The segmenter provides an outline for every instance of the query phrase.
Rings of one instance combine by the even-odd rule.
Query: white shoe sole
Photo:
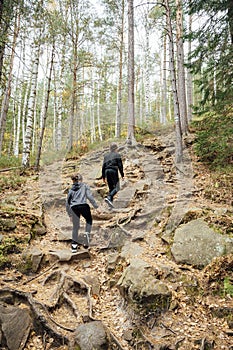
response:
[[[114,206],[112,202],[107,198],[105,198],[105,202],[109,204],[108,205],[112,208],[114,208]]]

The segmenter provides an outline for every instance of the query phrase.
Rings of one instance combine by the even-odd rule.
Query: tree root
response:
[[[33,320],[34,326],[40,334],[47,332],[54,340],[54,341],[60,345],[69,343],[69,339],[65,335],[61,334],[60,329],[62,328],[68,331],[74,331],[70,329],[59,324],[52,319],[46,307],[41,303],[37,301],[33,298],[31,293],[29,293],[9,288],[5,288],[0,290],[0,295],[3,299],[9,293],[12,297],[14,302],[18,305],[19,300],[27,305],[29,305],[33,315]]]
[[[71,308],[76,318],[80,316],[78,309],[75,304],[70,297],[68,291],[73,287],[79,286],[78,287],[79,290],[86,290],[87,297],[88,301],[88,317],[93,320],[92,311],[91,288],[87,283],[82,280],[78,280],[74,279],[68,274],[66,273],[66,269],[62,269],[64,270],[54,271],[48,276],[46,278],[43,282],[43,286],[44,285],[54,278],[59,279],[59,283],[57,284],[56,289],[52,295],[50,299],[51,303],[50,308],[54,308],[58,305],[60,300],[66,300],[67,303]]]

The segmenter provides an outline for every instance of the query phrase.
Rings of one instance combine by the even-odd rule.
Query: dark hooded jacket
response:
[[[87,203],[87,198],[93,206],[94,208],[98,208],[98,206],[91,192],[90,187],[86,184],[82,182],[76,182],[69,191],[67,196],[66,205],[66,210],[69,216],[73,215],[72,214],[71,208],[76,205],[85,204]]]
[[[119,153],[115,152],[108,152],[104,157],[104,159],[102,167],[102,178],[105,179],[106,175],[105,176],[105,171],[108,169],[112,169],[118,172],[118,169],[121,175],[122,178],[124,178],[123,164],[122,161],[121,156]]]

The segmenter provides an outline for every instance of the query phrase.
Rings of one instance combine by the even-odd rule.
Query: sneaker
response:
[[[110,207],[113,208],[114,208],[114,206],[112,202],[109,198],[110,197],[106,197],[105,199],[105,203],[106,201]]]
[[[78,244],[76,243],[72,243],[71,247],[72,253],[76,253],[78,249]]]
[[[83,246],[86,250],[89,246],[90,244],[90,233],[89,232],[85,232],[84,235],[84,242]]]

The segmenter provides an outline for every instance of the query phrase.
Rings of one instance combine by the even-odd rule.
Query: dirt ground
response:
[[[164,232],[171,232],[181,223],[186,212],[192,208],[213,209],[231,208],[230,195],[226,195],[227,190],[215,191],[215,198],[207,198],[213,185],[212,180],[204,166],[200,165],[192,154],[191,149],[186,149],[184,165],[178,169],[174,167],[174,133],[151,138],[135,149],[120,145],[125,167],[125,184],[117,196],[114,210],[109,210],[103,198],[107,189],[99,178],[102,159],[107,149],[103,148],[87,153],[79,159],[62,160],[42,167],[39,177],[30,177],[24,188],[19,191],[18,206],[35,215],[41,214],[41,203],[43,203],[44,218],[47,228],[46,234],[32,239],[29,244],[43,253],[44,259],[40,269],[31,275],[23,274],[16,270],[6,269],[2,273],[1,288],[10,288],[33,294],[33,298],[46,307],[49,311],[49,316],[64,336],[71,337],[75,327],[89,317],[103,322],[117,340],[120,349],[179,349],[183,350],[202,349],[228,350],[233,348],[233,331],[227,318],[217,316],[213,313],[213,309],[233,308],[232,296],[212,293],[214,286],[224,275],[223,262],[216,263],[201,270],[190,266],[178,265],[171,256],[168,243],[163,237]],[[185,283],[178,281],[173,285],[172,296],[172,307],[166,312],[158,315],[149,312],[142,317],[133,311],[120,294],[116,283],[127,263],[136,253],[128,247],[126,261],[116,265],[114,271],[109,268],[111,257],[123,249],[117,238],[124,239],[124,246],[134,241],[140,251],[140,257],[154,265],[164,265],[168,270],[187,275]],[[88,253],[81,247],[79,257],[70,256],[71,225],[64,206],[67,190],[71,184],[70,175],[75,171],[80,171],[91,188],[99,204],[99,213],[92,209],[93,219],[92,243]],[[24,349],[53,349],[49,335],[44,338],[32,331]],[[220,221],[212,217],[213,222],[221,226]],[[66,344],[59,349],[67,349]],[[84,222],[80,222],[82,231]],[[223,225],[231,226],[224,221]],[[135,328],[138,333],[135,337]],[[63,258],[57,259],[62,254]]]

